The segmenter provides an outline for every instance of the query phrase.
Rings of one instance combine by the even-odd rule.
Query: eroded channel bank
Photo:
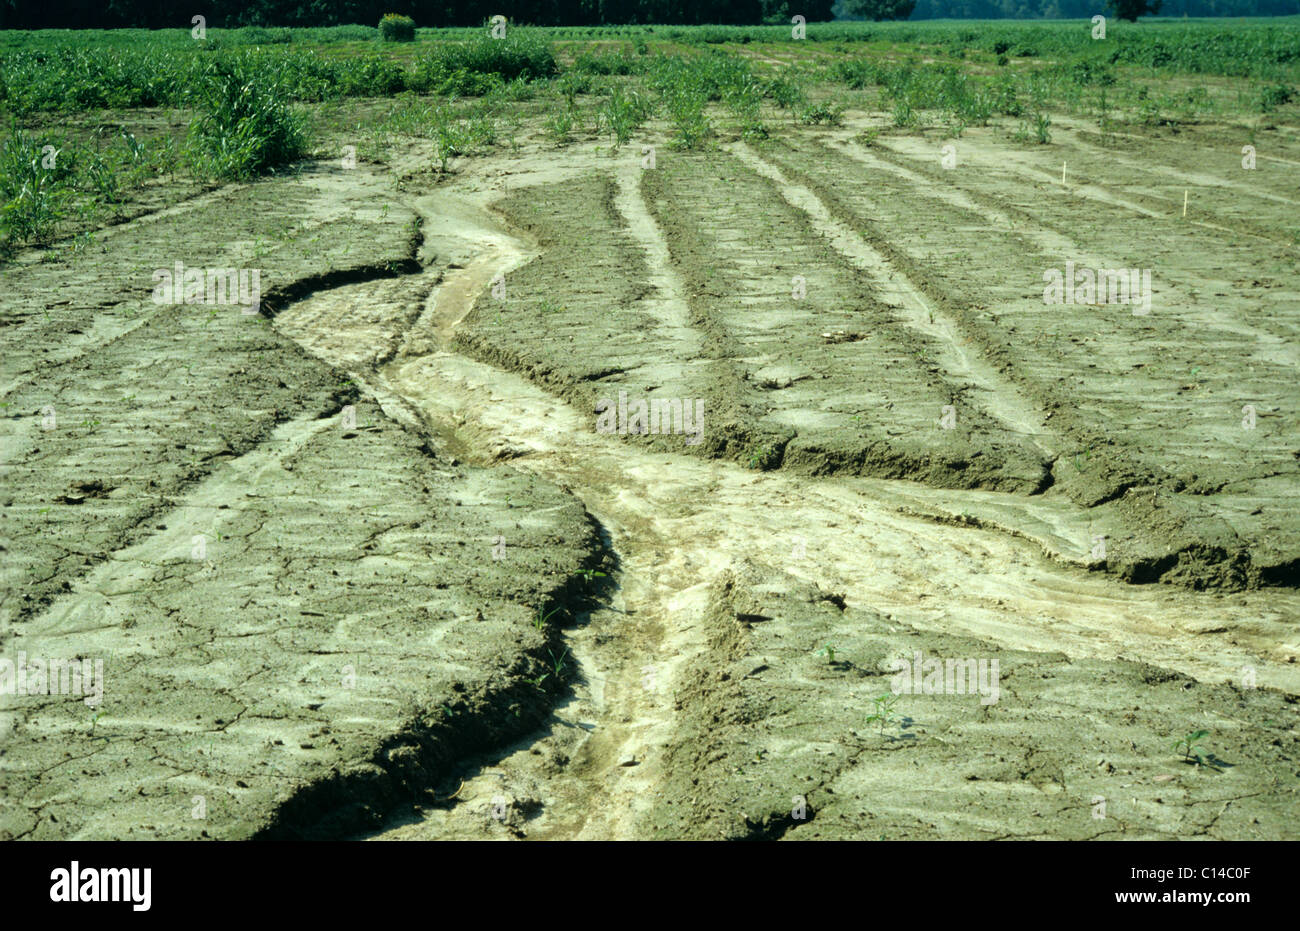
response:
[[[260,217],[303,230],[281,247],[273,331],[240,314],[151,310],[139,288],[111,299],[141,312],[129,322],[94,313],[104,269],[82,268],[84,300],[39,308],[40,268],[4,334],[15,346],[59,345],[55,355],[30,350],[7,384],[20,409],[38,411],[47,393],[77,428],[50,436],[31,415],[6,420],[5,463],[27,491],[6,506],[5,546],[31,563],[9,567],[4,641],[33,655],[105,655],[114,671],[102,713],[67,697],[5,702],[3,831],[21,837],[378,836],[685,837],[1294,836],[1296,592],[1276,589],[1208,595],[1172,586],[1129,586],[1089,569],[1095,516],[1063,496],[1037,493],[1042,450],[1014,443],[976,470],[953,471],[971,449],[925,450],[919,427],[959,372],[926,370],[925,342],[956,330],[915,317],[894,337],[890,301],[871,306],[884,345],[921,359],[890,371],[901,405],[880,462],[915,470],[938,486],[835,473],[844,409],[795,446],[771,446],[821,403],[808,373],[779,354],[794,331],[760,285],[742,296],[757,311],[747,330],[709,303],[729,291],[683,254],[682,241],[642,177],[598,157],[495,159],[390,211],[378,176],[325,170],[257,190]],[[689,450],[678,436],[619,438],[595,431],[591,402],[626,387],[677,398],[705,396],[722,444]],[[890,687],[892,662],[916,655],[1001,662],[997,702],[966,694],[907,694],[880,727],[866,716]],[[146,250],[141,268],[166,267],[176,249],[208,249],[207,265],[246,262],[256,228],[223,246],[180,224],[123,230],[118,248]],[[979,381],[957,416],[989,432],[1024,407],[997,403],[998,380],[962,347],[948,355]],[[824,321],[827,305],[801,321],[847,363],[873,339],[858,320]],[[573,208],[573,242],[542,221],[516,226],[489,207],[499,201],[514,215],[558,200]],[[1169,739],[1203,725],[1214,731],[1209,766],[1181,763]],[[826,258],[809,280],[839,295],[842,261]],[[98,466],[95,421],[110,425],[113,466]],[[743,266],[757,250],[735,234],[720,255]],[[61,327],[83,331],[72,347],[47,339]],[[610,228],[603,239],[578,222],[588,213]],[[581,277],[571,267],[583,248],[596,252]],[[93,544],[73,544],[75,527],[91,528]]]
[[[1283,836],[1293,790],[1281,782],[1296,740],[1291,700],[1300,685],[1287,641],[1295,594],[1279,590],[1211,597],[1167,586],[1128,586],[1086,571],[1081,561],[1061,557],[1090,529],[1068,502],[983,491],[931,490],[900,482],[759,471],[596,432],[593,417],[547,391],[545,373],[517,374],[462,354],[461,322],[507,311],[492,304],[490,281],[544,253],[547,246],[521,238],[485,207],[504,192],[478,179],[472,192],[449,186],[419,201],[428,243],[443,249],[448,265],[392,303],[362,286],[321,294],[280,316],[278,327],[342,366],[378,396],[395,399],[465,455],[544,476],[578,497],[609,534],[620,564],[614,601],[566,633],[574,693],[531,740],[470,761],[419,814],[397,813],[384,837],[780,836],[794,828],[804,836],[1005,836]],[[875,698],[888,689],[890,661],[918,650],[933,656],[1000,656],[1012,682],[996,706],[918,698],[901,733],[875,734],[862,723]],[[1160,740],[1175,722],[1209,717],[1249,764],[1222,770],[1250,783],[1215,782],[1170,762]],[[678,326],[671,274],[659,267],[648,295],[665,326]],[[1085,799],[1121,789],[1125,817],[1098,824]],[[936,809],[898,785],[903,775],[945,798]],[[352,323],[362,305],[368,320],[393,339],[361,339]],[[821,815],[796,824],[788,815],[796,796]],[[364,359],[347,349],[395,342],[403,348]],[[1256,746],[1247,733],[1255,725],[1278,735],[1271,750]],[[1081,731],[1081,706],[1106,709]],[[555,179],[541,170],[518,186]],[[1242,687],[1246,669],[1264,690]],[[611,197],[629,196],[616,175]],[[986,759],[968,773],[957,761]]]

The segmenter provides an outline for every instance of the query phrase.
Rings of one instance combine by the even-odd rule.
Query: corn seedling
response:
[[[765,462],[772,451],[770,447],[762,446],[752,449],[746,463],[749,468],[760,468]]]
[[[566,666],[565,662],[568,655],[568,651],[565,647],[558,656],[552,651],[548,651],[552,661],[554,678],[563,679],[565,674]]]
[[[536,612],[531,625],[538,631],[542,631],[547,623],[560,609],[558,607],[545,614],[539,608]]]

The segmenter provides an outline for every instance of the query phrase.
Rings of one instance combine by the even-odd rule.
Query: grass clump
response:
[[[307,135],[306,117],[286,103],[277,83],[249,79],[236,63],[222,61],[214,64],[199,88],[196,102],[199,112],[190,127],[191,156],[197,173],[228,179],[247,178],[270,171],[301,157],[305,151]]]
[[[805,125],[828,125],[837,126],[842,124],[843,107],[827,103],[821,103],[803,109],[799,115],[799,122]]]
[[[1268,113],[1291,101],[1295,95],[1295,88],[1285,84],[1275,84],[1264,88],[1261,92],[1259,103],[1261,112]]]
[[[602,122],[614,136],[616,146],[626,144],[637,127],[641,125],[650,114],[649,104],[643,97],[634,91],[626,94],[617,86],[599,110]]]
[[[64,209],[68,192],[57,183],[55,170],[44,167],[45,155],[36,140],[20,130],[15,130],[0,148],[0,249],[8,253],[19,243],[44,241],[51,238]]]
[[[588,75],[624,76],[642,73],[647,69],[644,60],[632,57],[623,52],[602,53],[585,51],[576,56],[572,69],[576,73]]]

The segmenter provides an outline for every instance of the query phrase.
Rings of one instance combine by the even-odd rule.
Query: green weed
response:
[[[1189,733],[1172,743],[1171,749],[1177,750],[1181,748],[1184,752],[1184,762],[1193,762],[1193,756],[1197,765],[1206,765],[1206,757],[1204,753],[1204,748],[1200,746],[1198,742],[1209,736],[1211,732],[1203,728]]]
[[[890,693],[883,695],[873,699],[874,713],[866,717],[866,723],[878,723],[880,736],[883,736],[884,727],[894,724],[902,718],[893,710],[900,696]]]
[[[278,85],[253,78],[245,69],[227,62],[217,62],[205,76],[195,96],[199,113],[190,127],[190,141],[195,168],[198,172],[224,178],[246,178],[270,171],[301,157],[306,152],[307,118],[287,104]]]

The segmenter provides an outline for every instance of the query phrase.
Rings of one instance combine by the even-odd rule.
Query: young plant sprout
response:
[[[1184,762],[1192,762],[1194,757],[1197,765],[1205,765],[1206,755],[1203,748],[1197,743],[1211,734],[1209,730],[1201,729],[1189,733],[1174,742],[1171,746],[1174,750],[1182,748],[1184,752]]]
[[[898,720],[899,716],[893,711],[899,696],[887,693],[872,700],[876,711],[867,717],[866,722],[869,724],[874,722],[879,724],[880,734],[883,738],[884,728]]]

